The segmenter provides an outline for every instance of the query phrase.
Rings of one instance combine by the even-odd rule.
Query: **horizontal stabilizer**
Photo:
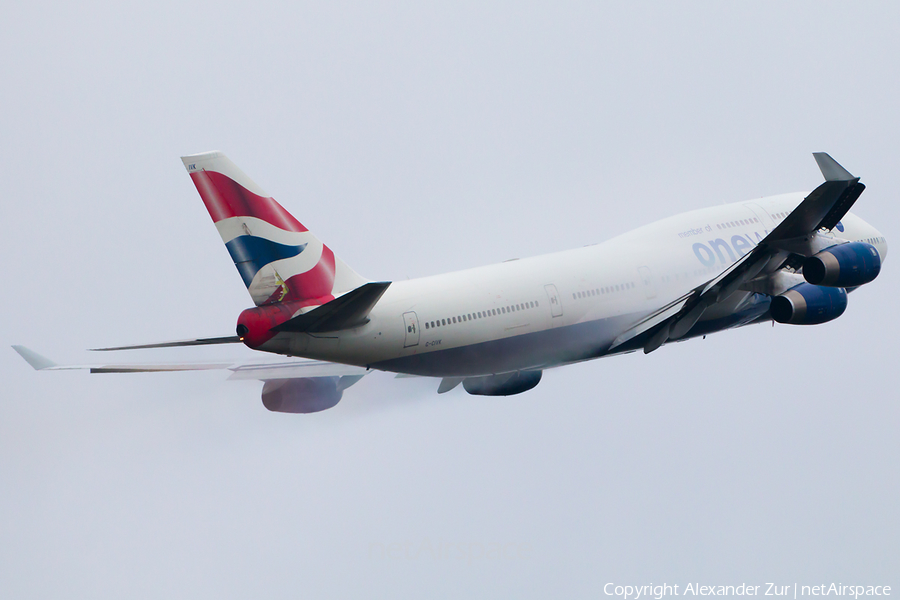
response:
[[[369,313],[392,282],[372,282],[361,286],[307,313],[299,315],[271,330],[278,332],[288,331],[293,332],[319,332],[336,331],[356,327],[367,323]]]
[[[236,343],[241,343],[239,336],[224,336],[226,337],[204,338],[164,342],[149,344],[90,349],[90,351],[112,351],[142,349],[165,348],[175,347],[194,346]]]

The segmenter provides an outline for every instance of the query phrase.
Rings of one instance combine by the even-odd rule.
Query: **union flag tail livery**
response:
[[[335,256],[333,252],[245,174],[221,152],[208,152],[181,158],[238,270],[255,304],[259,306],[288,301],[298,307],[325,304],[339,295],[363,285],[366,281]]]

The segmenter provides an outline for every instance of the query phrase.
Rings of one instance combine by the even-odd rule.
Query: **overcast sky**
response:
[[[226,382],[222,372],[120,376],[34,372],[8,346],[22,343],[61,362],[97,361],[84,348],[228,334],[250,299],[180,160],[180,155],[220,149],[360,273],[376,280],[400,280],[596,243],[658,218],[716,204],[815,188],[822,178],[810,153],[826,150],[869,187],[854,209],[894,243],[898,236],[899,10],[893,3],[335,3],[51,3],[9,2],[0,25],[0,113],[4,279],[0,341],[0,595],[12,598],[254,598],[601,597],[604,583],[813,584],[836,582],[900,587],[900,472],[897,265],[889,258],[878,280],[854,293],[842,318],[819,327],[756,326],[640,353],[548,371],[537,389],[508,399],[436,394],[437,381],[373,375],[349,390],[336,408],[316,415],[279,415],[263,409],[259,382]],[[122,361],[254,356],[244,348],[128,353]]]

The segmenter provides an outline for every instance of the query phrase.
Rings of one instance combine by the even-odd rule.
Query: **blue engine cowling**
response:
[[[845,288],[858,286],[872,281],[878,276],[881,266],[881,258],[877,249],[868,243],[858,242],[851,242],[829,248],[805,260],[803,264],[803,274],[806,281],[814,285]]]
[[[803,283],[774,298],[771,303],[770,310],[773,319],[780,323],[807,325],[818,324],[830,321],[840,316],[845,310],[847,306],[847,292],[842,288],[824,287]]]
[[[532,389],[541,381],[542,371],[520,371],[513,373],[481,377],[468,378],[463,381],[463,387],[469,394],[491,396],[506,396],[518,394]]]

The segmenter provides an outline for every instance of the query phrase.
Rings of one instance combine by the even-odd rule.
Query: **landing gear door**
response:
[[[559,295],[555,285],[549,284],[544,286],[549,300],[552,317],[559,317],[563,315],[563,311]]]
[[[406,329],[404,348],[410,347],[418,345],[420,336],[419,325],[416,313],[414,312],[407,312],[403,314],[404,325]]]

